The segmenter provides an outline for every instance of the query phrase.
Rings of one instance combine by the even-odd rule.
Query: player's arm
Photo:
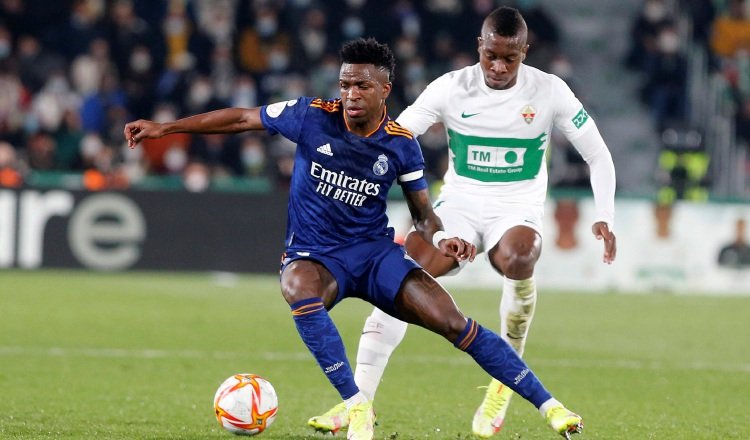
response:
[[[449,77],[445,75],[431,82],[414,102],[410,105],[400,114],[396,120],[399,124],[406,128],[416,135],[423,135],[431,126],[440,121],[446,98],[446,90],[449,86]]]
[[[457,237],[449,238],[443,228],[442,222],[432,208],[429,197],[429,193],[427,189],[420,189],[422,190],[412,191],[405,190],[404,193],[411,216],[416,230],[426,242],[431,243],[440,250],[443,255],[455,258],[459,261],[468,260],[473,261],[476,255],[477,250],[475,245]]]
[[[125,124],[124,135],[131,149],[144,138],[157,138],[174,133],[236,133],[251,130],[259,130],[264,129],[260,114],[260,107],[250,109],[240,108],[228,108],[195,115],[171,122],[161,123],[145,120],[139,120]]]
[[[590,168],[590,180],[594,197],[596,216],[592,231],[596,238],[604,241],[604,247],[603,262],[610,264],[616,259],[616,237],[612,229],[614,220],[614,201],[616,182],[615,170],[611,155],[597,127],[595,125],[580,136],[571,141],[573,145],[579,152]]]

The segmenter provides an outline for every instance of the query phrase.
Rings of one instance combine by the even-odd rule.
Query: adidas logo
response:
[[[330,143],[325,143],[327,144],[322,145],[317,148],[317,151],[321,153],[329,156],[333,156],[333,154],[331,148]]]

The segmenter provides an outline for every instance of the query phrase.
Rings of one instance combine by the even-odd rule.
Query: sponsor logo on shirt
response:
[[[350,176],[343,171],[335,171],[327,169],[317,162],[311,162],[310,175],[318,180],[316,188],[316,192],[324,196],[332,198],[353,206],[362,206],[369,196],[377,196],[380,192],[380,184],[371,182],[364,178],[358,178]]]
[[[589,118],[589,116],[583,107],[581,109],[572,119],[573,124],[578,128],[580,128]]]

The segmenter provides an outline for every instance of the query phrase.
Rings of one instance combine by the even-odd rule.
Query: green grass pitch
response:
[[[211,410],[215,388],[229,375],[243,371],[261,374],[273,383],[281,400],[278,418],[260,439],[324,439],[306,428],[306,419],[327,409],[339,399],[298,337],[275,277],[158,273],[129,273],[109,274],[74,271],[0,271],[0,439],[232,439],[218,425]],[[582,294],[542,291],[525,358],[554,395],[583,416],[586,425],[581,439],[750,439],[750,298],[654,295]],[[423,329],[412,328],[392,358],[375,402],[378,416],[375,439],[470,439],[470,420],[489,379],[469,357]],[[499,439],[558,439],[531,405],[516,396]],[[465,313],[490,328],[497,329],[498,292],[455,290],[454,297]],[[371,306],[353,298],[338,305],[332,313],[353,360],[361,326]]]

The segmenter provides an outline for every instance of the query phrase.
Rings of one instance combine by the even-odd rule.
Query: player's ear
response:
[[[392,83],[390,82],[386,82],[384,83],[383,84],[383,94],[382,98],[383,100],[387,99],[387,98],[391,92],[392,88]]]

